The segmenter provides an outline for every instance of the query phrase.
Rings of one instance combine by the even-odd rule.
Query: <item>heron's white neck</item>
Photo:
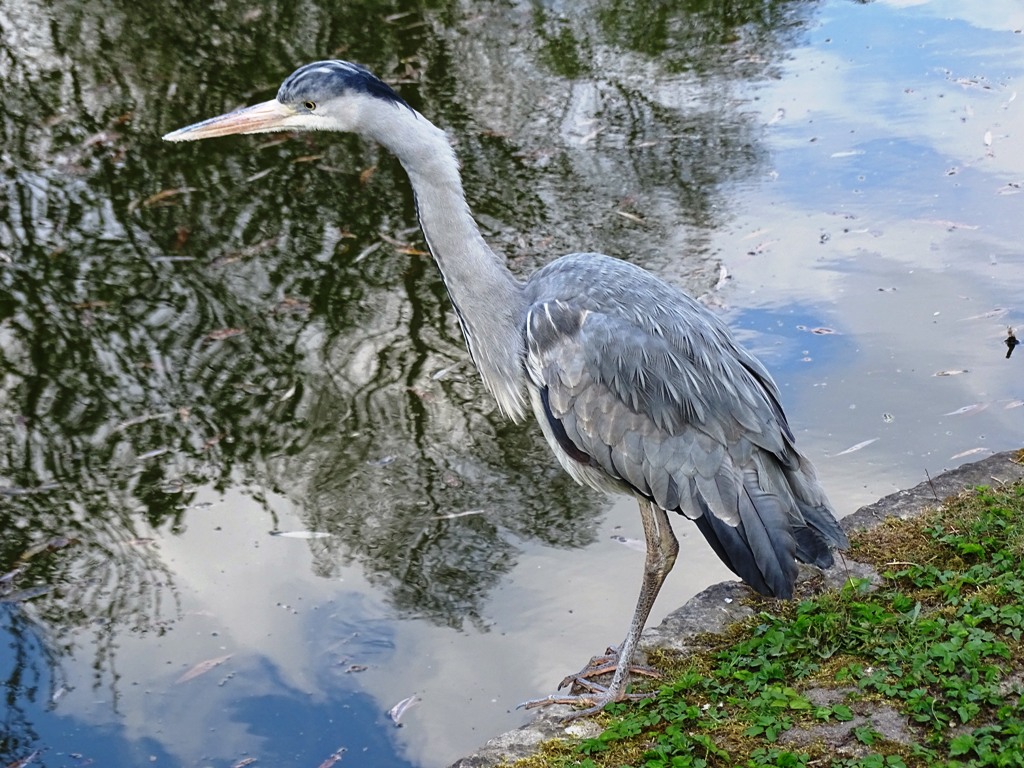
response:
[[[518,422],[524,414],[525,355],[523,286],[485,242],[466,203],[457,160],[444,132],[413,110],[389,107],[387,119],[372,136],[396,155],[409,175],[415,195],[419,221],[429,248],[439,268],[458,317],[472,357],[485,383],[506,415]]]

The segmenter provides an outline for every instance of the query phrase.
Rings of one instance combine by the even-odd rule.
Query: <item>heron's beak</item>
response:
[[[296,114],[295,110],[274,99],[203,121],[171,132],[163,136],[164,140],[177,142],[188,141],[239,134],[247,134],[289,130],[288,119]]]

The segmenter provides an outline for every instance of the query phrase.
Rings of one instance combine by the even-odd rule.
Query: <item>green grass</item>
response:
[[[515,764],[520,767],[549,766],[677,768],[734,767],[911,768],[917,766],[956,768],[1024,766],[1024,483],[996,489],[980,488],[947,501],[940,508],[909,521],[890,520],[872,531],[854,536],[850,557],[874,565],[884,578],[879,589],[853,579],[842,589],[795,602],[762,601],[757,616],[712,641],[711,650],[688,658],[658,657],[670,680],[650,700],[611,706],[602,717],[603,734],[577,743],[551,742],[536,756]],[[871,718],[884,710],[889,716],[884,721]]]

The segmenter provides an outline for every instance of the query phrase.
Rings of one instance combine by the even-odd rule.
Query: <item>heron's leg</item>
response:
[[[546,698],[528,702],[521,706],[531,708],[554,703],[573,703],[590,704],[589,708],[572,713],[567,719],[585,716],[599,712],[607,703],[635,697],[624,692],[632,660],[641,634],[657,596],[668,574],[674,565],[678,552],[678,543],[674,535],[666,512],[646,499],[639,499],[639,505],[646,543],[646,554],[644,572],[640,593],[626,638],[618,650],[614,674],[607,689],[590,682],[579,681],[593,692],[579,695],[554,695]]]
[[[638,642],[657,596],[668,574],[674,565],[678,552],[678,542],[673,532],[666,511],[643,498],[639,503],[646,543],[646,553],[644,573],[636,608],[625,640],[619,649],[618,665],[607,691],[614,699],[624,691],[629,670]]]
[[[678,544],[665,511],[645,499],[638,499],[645,537],[646,553],[644,576],[638,601],[626,640],[615,648],[608,648],[604,655],[593,657],[585,668],[578,673],[567,676],[559,685],[559,689],[571,685],[579,685],[592,691],[605,689],[591,683],[589,678],[620,670],[620,686],[631,672],[658,678],[658,673],[650,667],[632,664],[632,655],[663,582],[674,565],[678,551]],[[616,685],[614,676],[610,688]]]

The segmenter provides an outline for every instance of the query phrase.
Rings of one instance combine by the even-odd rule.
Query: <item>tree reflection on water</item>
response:
[[[486,596],[512,567],[521,541],[576,548],[592,541],[602,498],[577,487],[551,461],[535,430],[503,422],[472,371],[443,289],[416,229],[413,202],[403,170],[387,155],[350,137],[258,138],[170,148],[158,139],[168,129],[268,95],[297,62],[337,54],[366,63],[399,85],[404,97],[453,131],[465,164],[468,191],[491,239],[522,272],[583,243],[626,254],[703,289],[716,268],[706,247],[723,185],[757,172],[761,157],[755,127],[730,94],[732,83],[763,75],[800,28],[807,3],[787,2],[664,3],[651,14],[624,2],[597,2],[573,16],[558,17],[537,7],[494,16],[470,3],[403,4],[372,2],[162,4],[143,16],[126,4],[66,1],[5,9],[1,76],[6,98],[0,126],[4,188],[0,209],[0,572],[5,574],[0,610],[12,654],[3,661],[7,709],[0,759],[17,760],[36,740],[23,703],[59,699],[61,658],[90,649],[97,686],[108,685],[117,704],[117,633],[161,633],[180,615],[172,577],[147,537],[184,530],[198,488],[238,488],[265,504],[268,529],[276,527],[268,492],[285,494],[304,509],[309,528],[339,534],[317,545],[317,569],[326,577],[354,561],[399,613],[444,625],[480,624]],[[641,86],[659,61],[664,75],[691,84],[687,100]],[[602,130],[579,142],[587,113],[601,118]],[[620,57],[611,69],[597,64],[611,52]]]

